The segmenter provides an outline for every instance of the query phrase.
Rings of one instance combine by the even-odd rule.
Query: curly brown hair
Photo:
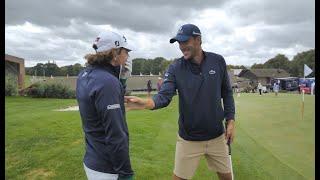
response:
[[[94,65],[105,65],[110,64],[112,60],[116,55],[120,54],[121,50],[121,48],[113,48],[111,49],[106,51],[100,52],[94,53],[96,54],[88,54],[83,57],[87,60],[87,64]]]

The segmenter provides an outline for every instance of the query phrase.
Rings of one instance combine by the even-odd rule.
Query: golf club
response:
[[[227,141],[229,155],[229,159],[231,167],[231,170],[232,180],[234,180],[233,169],[231,155],[231,150],[230,139],[230,137]],[[227,132],[227,120],[225,123],[225,128]]]

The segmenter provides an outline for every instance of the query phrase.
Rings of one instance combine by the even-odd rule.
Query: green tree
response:
[[[45,70],[44,65],[43,63],[37,63],[35,67],[34,65],[33,69],[32,67],[33,75],[38,76],[43,76],[45,74]]]
[[[258,64],[254,63],[251,67],[251,69],[260,69],[264,68],[264,65],[262,64]]]
[[[162,62],[168,61],[162,57],[157,57],[151,61],[152,71],[151,71],[153,75],[159,74],[160,71],[161,73],[161,68]]]
[[[45,64],[44,63],[45,75],[45,76],[49,76],[53,75],[51,76],[56,76],[60,75],[60,69],[55,63],[51,63],[49,62]]]
[[[282,54],[279,54],[277,55],[273,58],[269,59],[268,61],[264,63],[263,67],[266,68],[272,68],[288,70],[289,68],[290,61],[289,60],[286,56]]]
[[[146,75],[149,75],[152,70],[152,63],[150,59],[147,59],[142,65],[142,73]]]
[[[166,70],[167,70],[169,66],[173,61],[174,60],[165,60],[167,61],[162,61],[161,66],[160,74],[161,72],[162,76]]]
[[[145,63],[146,59],[142,58],[136,58],[132,60],[132,64],[133,62],[132,67],[133,65],[132,70],[132,75],[139,75],[141,71],[142,74],[143,64]]]
[[[299,77],[303,77],[304,75],[304,64],[305,64],[310,67],[313,71],[310,75],[306,76],[309,77],[314,77],[315,71],[315,50],[313,49],[299,53],[293,57],[293,60],[291,61],[289,71],[292,76]]]
[[[84,67],[79,63],[77,63],[73,65],[72,68],[73,71],[72,76],[77,76],[80,72],[83,68],[84,70]]]

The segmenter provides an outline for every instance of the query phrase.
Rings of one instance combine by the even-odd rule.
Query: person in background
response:
[[[315,89],[315,81],[313,81],[311,85],[311,95],[314,95]]]
[[[258,88],[257,86],[259,93],[260,97],[262,94],[262,85],[259,81],[258,84]]]
[[[279,84],[278,83],[274,83],[273,90],[275,92],[275,96],[278,96],[279,88]]]
[[[148,80],[147,83],[147,97],[150,97],[151,95],[152,88],[152,84],[151,80]]]

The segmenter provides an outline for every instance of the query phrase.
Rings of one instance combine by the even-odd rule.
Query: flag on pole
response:
[[[311,68],[309,68],[305,63],[304,65],[304,77],[305,77],[312,73],[313,72]]]
[[[305,63],[304,66],[304,79],[305,81],[305,77],[312,73],[313,72],[311,68],[309,68]],[[301,107],[302,121],[304,118],[304,95],[305,93],[303,88],[302,93],[302,109]]]

